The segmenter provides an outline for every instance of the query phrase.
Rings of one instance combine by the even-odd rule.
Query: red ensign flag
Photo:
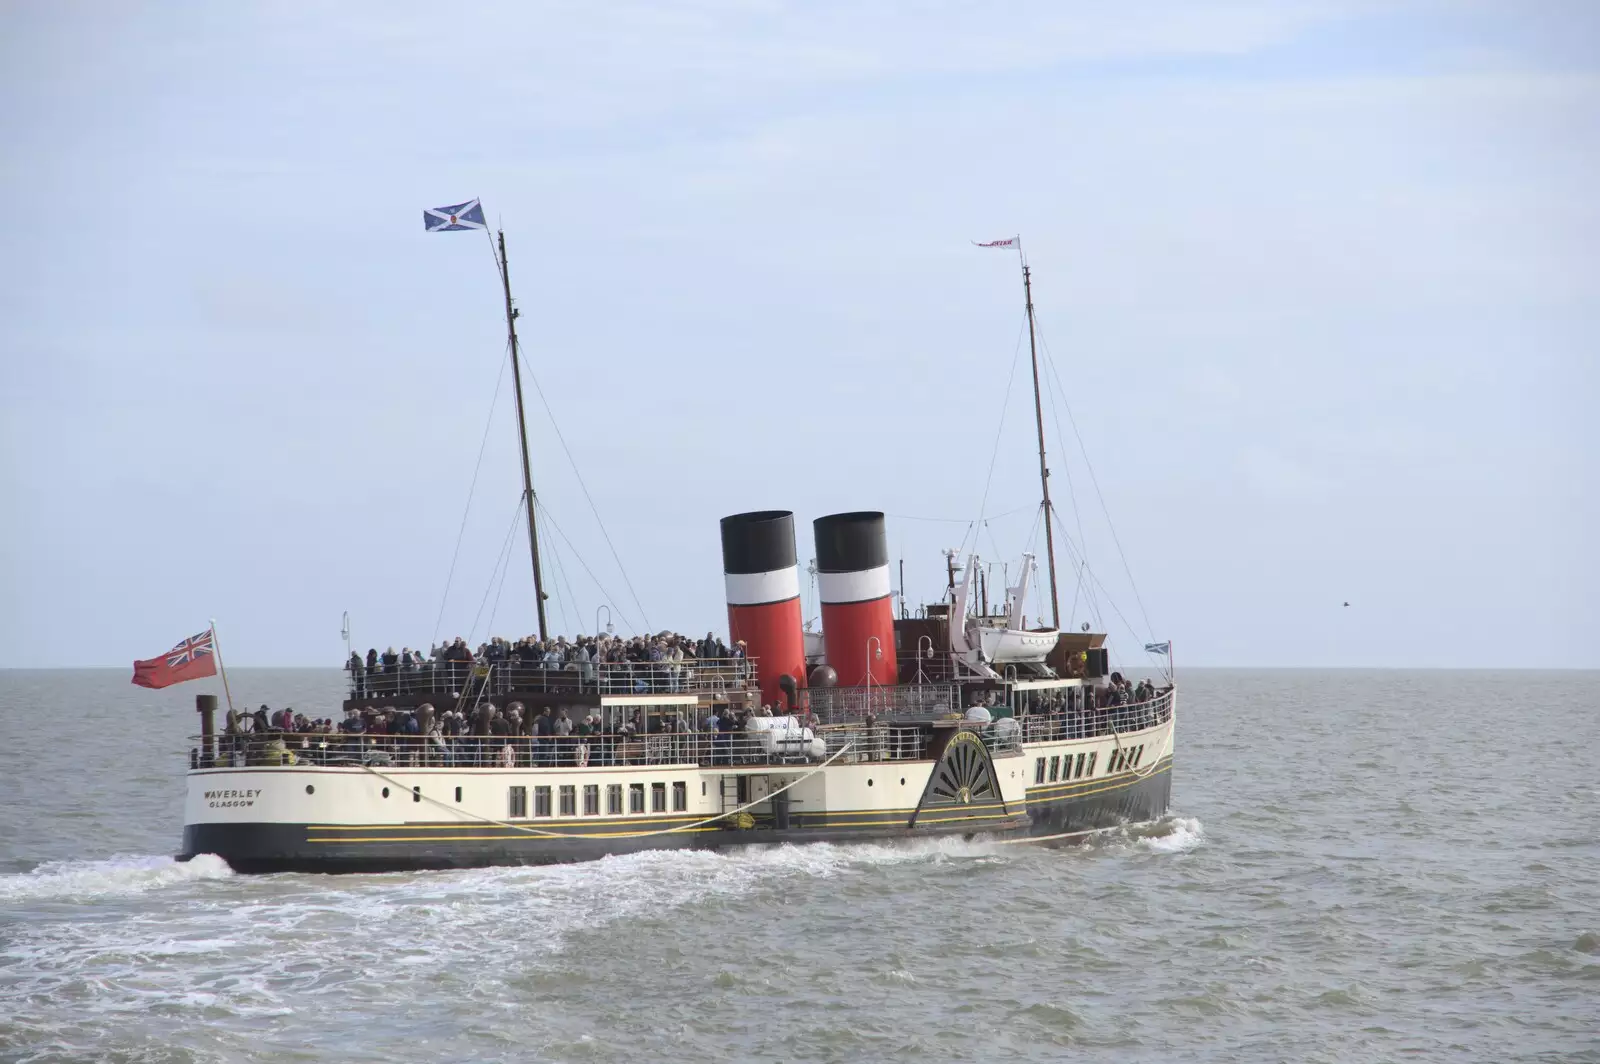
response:
[[[164,655],[152,659],[135,661],[132,682],[137,685],[158,689],[189,680],[217,675],[214,635],[212,629],[208,630],[181,642]]]

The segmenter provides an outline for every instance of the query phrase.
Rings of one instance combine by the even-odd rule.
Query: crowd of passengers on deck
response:
[[[289,708],[272,713],[265,704],[253,713],[229,711],[219,749],[224,762],[237,765],[265,765],[355,763],[374,764],[576,767],[591,764],[624,764],[660,759],[662,742],[673,758],[724,763],[753,758],[755,750],[749,736],[751,717],[774,717],[774,707],[765,704],[751,711],[720,705],[698,720],[674,707],[621,710],[587,712],[577,720],[568,708],[545,707],[535,712],[517,701],[504,708],[482,701],[469,711],[437,710],[427,702],[413,709],[347,707],[344,720],[309,719]],[[646,745],[647,739],[658,741],[654,755]]]
[[[1171,684],[1159,687],[1148,679],[1135,684],[1115,671],[1103,685],[1027,690],[1018,693],[1015,711],[1026,721],[1029,741],[1059,738],[1074,739],[1091,738],[1112,733],[1137,730],[1163,722],[1170,716],[1170,703],[1163,698],[1171,689]]]
[[[726,764],[764,760],[749,719],[786,715],[782,706],[763,705],[750,710],[718,705],[698,720],[691,709],[666,706],[584,712],[549,706],[534,710],[517,701],[503,707],[481,700],[466,710],[438,709],[426,702],[414,708],[347,707],[343,721],[307,717],[290,709],[228,712],[219,752],[226,763],[240,765],[333,764],[546,767],[629,764],[673,760]],[[1028,740],[1089,738],[1147,727],[1166,719],[1165,692],[1147,679],[1135,685],[1115,672],[1104,686],[1020,691],[1014,708],[1026,726]],[[794,720],[791,725],[849,734],[863,751],[904,750],[909,727],[883,722],[870,712],[858,721],[829,723],[807,713]],[[1001,707],[994,691],[976,697],[966,716],[984,722]]]
[[[741,683],[750,677],[744,640],[729,645],[711,631],[699,640],[669,631],[650,636],[579,635],[570,641],[564,636],[543,641],[531,635],[515,641],[494,637],[473,650],[462,637],[433,646],[427,653],[404,646],[398,653],[392,646],[383,652],[371,647],[364,657],[353,651],[344,668],[351,674],[351,688],[356,697],[419,692],[458,691],[475,672],[486,677],[489,690],[505,691],[532,680],[540,684],[624,693],[635,690],[682,690],[699,680],[719,681],[724,685]]]

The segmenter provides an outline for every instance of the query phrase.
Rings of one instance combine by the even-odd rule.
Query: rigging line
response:
[[[479,622],[482,618],[484,609],[488,603],[489,595],[495,586],[495,574],[500,573],[503,565],[508,571],[511,543],[522,518],[522,495],[518,493],[517,508],[490,575],[490,582],[468,634],[469,643],[476,638]],[[504,577],[503,572],[500,578],[503,584]]]
[[[1031,581],[1032,601],[1037,611],[1044,601],[1039,573],[1040,569],[1036,563],[1030,576]],[[1029,547],[1033,547],[1043,519],[1043,506],[1042,502],[1036,509],[1036,515],[1027,540]],[[1040,627],[1044,626],[1044,617],[1040,615],[1039,619]]]
[[[1036,554],[1032,573],[1034,596],[1033,600],[1035,608],[1039,613],[1039,622],[1042,628],[1045,622],[1042,612],[1042,606],[1046,600],[1043,596],[1042,589],[1039,580],[1040,567],[1037,562]],[[1028,542],[1031,547],[1040,531],[1043,519],[1043,505],[1041,501],[1029,535]],[[1058,622],[1055,627],[1059,628]]]
[[[1025,541],[1030,549],[1032,548],[1036,540],[1043,515],[1043,506],[1042,502],[1035,509],[1035,518]],[[1033,596],[1032,600],[1036,607],[1042,601],[1038,575],[1039,569],[1036,563],[1031,574]],[[1041,616],[1041,625],[1043,620]]]
[[[638,629],[621,609],[614,597],[600,583],[594,573],[589,568],[577,548],[561,529],[544,505],[540,503],[537,510],[549,521],[551,526],[560,537],[584,571],[590,578],[608,609],[614,611],[629,631],[637,633]],[[567,588],[576,604],[577,597],[568,577]]]
[[[488,604],[491,591],[496,592],[495,597],[496,605],[499,599],[498,590],[503,588],[509,569],[511,554],[511,547],[521,520],[521,513],[514,515],[512,522],[490,575],[483,600],[469,632],[469,643],[476,639],[479,622],[482,618],[484,609]],[[493,634],[486,628],[484,632],[485,640],[489,639]],[[519,493],[519,507],[521,504],[521,493]],[[492,611],[490,624],[492,627]]]
[[[555,596],[556,606],[561,618],[561,632],[572,630],[565,612],[565,604],[566,597],[561,592],[561,585],[564,573],[561,564],[559,551],[552,546],[552,560],[555,578],[555,587],[557,592]],[[573,599],[575,605],[575,595]]]
[[[1002,404],[994,443],[984,489],[979,506],[978,520],[982,520],[992,482],[1006,420],[1005,416],[1009,406],[1009,397],[1013,384],[1017,367],[1020,357],[1020,344],[1026,324],[1026,314],[1019,329]]]
[[[1065,435],[1062,431],[1059,418],[1058,395],[1061,404],[1065,405],[1065,389],[1055,370],[1046,345],[1046,364],[1049,371],[1044,379],[1051,398],[1052,419],[1057,429],[1058,438],[1064,442]],[[1082,526],[1081,509],[1076,503],[1074,486],[1067,457],[1062,454],[1062,469],[1074,513],[1075,522],[1079,535],[1078,551],[1087,565],[1087,540]]]
[[[565,595],[574,612],[574,619],[572,627],[576,634],[581,634],[582,619],[583,613],[578,597],[557,551],[555,561],[557,573],[558,587],[565,586]],[[564,610],[562,610],[563,624],[566,624]]]
[[[1004,559],[1007,555],[1003,553],[1000,546],[993,533],[989,520],[984,520],[982,524],[982,531],[988,534],[995,553],[994,557],[998,560]]]
[[[497,273],[497,276],[503,276],[504,266],[500,259],[494,237],[490,231],[489,227],[485,226],[483,230],[485,232],[486,238]]]
[[[957,524],[968,523],[972,519],[963,517],[953,518],[931,517],[889,513],[885,516],[898,520],[902,520]],[[1036,509],[1038,504],[1031,503],[990,516],[989,520],[997,520],[1026,511]]]
[[[1113,610],[1126,627],[1130,635],[1134,636],[1136,642],[1143,642],[1143,638],[1135,627],[1123,614],[1110,594],[1093,570],[1086,565],[1085,568],[1090,580],[1104,592],[1107,600]]]
[[[582,633],[576,631],[581,627],[583,613],[577,595],[561,561],[559,551],[556,551],[554,561],[556,572],[558,591],[563,583],[568,602],[573,607],[575,618],[572,629],[577,635]],[[563,627],[567,623],[564,609],[562,609]]]
[[[977,543],[977,521],[969,521],[968,526],[958,547],[958,556],[968,554],[967,547],[969,538],[972,542],[975,549]]]
[[[1032,600],[1036,607],[1043,601],[1037,565],[1031,574],[1032,592]],[[1043,625],[1043,619],[1041,616],[1040,620],[1041,628]]]
[[[471,481],[469,491],[452,557],[433,636],[433,642],[437,643],[453,577],[459,558],[459,554],[487,442],[493,423],[493,416],[504,380],[506,366],[509,360],[502,360],[499,371]],[[506,345],[509,350],[509,340]]]
[[[607,606],[613,609],[629,629],[636,634],[640,631],[622,610],[616,600],[588,567],[581,554],[565,534],[544,504],[536,501],[538,511],[548,519],[552,528],[567,545],[602,595]]]
[[[1086,538],[1081,521],[1081,509],[1077,507],[1070,475],[1070,468],[1063,459],[1063,470],[1067,479],[1070,500],[1073,504],[1075,520],[1079,533],[1079,540],[1075,542],[1069,533],[1062,531],[1063,545],[1076,570],[1073,603],[1069,611],[1069,623],[1075,618],[1078,605],[1087,589],[1087,606],[1097,625],[1102,624],[1101,611],[1091,588],[1086,588],[1082,574],[1088,564]],[[1059,434],[1064,440],[1064,434],[1060,429],[1058,412],[1052,402],[1052,414]],[[1054,398],[1054,386],[1050,384]]]
[[[604,539],[645,624],[646,630],[651,628],[647,613],[641,603],[595,504],[569,447],[560,430],[550,406],[535,375],[524,361],[524,366],[545,410],[551,426],[566,455]]]
[[[1073,603],[1069,615],[1069,625],[1075,620],[1075,615],[1083,586],[1083,579],[1085,566],[1081,563],[1076,566],[1076,574]]]
[[[1086,561],[1074,548],[1070,536],[1064,536],[1063,545],[1069,561],[1075,570],[1074,596],[1071,609],[1069,611],[1069,628],[1076,619],[1076,612],[1084,587],[1083,577]],[[1091,611],[1098,617],[1098,607],[1091,602]]]
[[[1117,550],[1123,567],[1146,625],[1146,630],[1151,633],[1152,640],[1154,630],[1132,574],[1123,548],[1110,515],[1095,473],[1079,431],[1069,403],[1067,403],[1063,394],[1062,401],[1068,413],[1069,422],[1073,428],[1076,437],[1098,499]],[[1046,352],[1046,362],[1052,375],[1056,375],[1057,371],[1049,352],[1048,342],[1044,340],[1041,329],[1040,341]],[[1137,633],[1130,624],[1130,629],[1137,638]]]
[[[486,636],[492,637],[495,617],[509,571],[509,550],[507,556],[507,563],[501,571],[501,575],[498,587],[495,594],[494,606],[491,610],[488,622],[486,626]]]
[[[1070,536],[1063,533],[1063,546],[1072,562],[1079,570],[1078,585],[1075,589],[1074,600],[1074,613],[1080,594],[1084,595],[1089,609],[1097,624],[1102,621],[1102,613],[1092,587],[1082,584],[1082,572],[1088,565],[1087,557],[1072,540]]]

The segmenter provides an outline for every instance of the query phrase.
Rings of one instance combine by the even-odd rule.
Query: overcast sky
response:
[[[677,4],[6,4],[0,11],[0,188],[10,213],[0,236],[0,666],[119,665],[158,653],[216,616],[233,663],[337,664],[346,609],[359,647],[424,646],[441,636],[529,633],[535,625],[525,540],[496,571],[520,492],[498,286],[484,234],[424,234],[420,210],[477,196],[507,234],[526,357],[555,419],[528,388],[554,629],[589,632],[608,597],[618,629],[724,630],[717,518],[756,507],[796,510],[803,563],[817,515],[881,508],[914,605],[942,591],[942,549],[974,540],[987,560],[1015,566],[1036,535],[1038,481],[1017,260],[968,243],[1022,233],[1033,270],[1048,382],[1045,418],[1064,545],[1062,613],[1107,626],[1123,660],[1146,638],[1170,639],[1182,665],[1600,666],[1596,397],[1600,395],[1600,8],[1591,2],[1257,2],[1017,5],[772,3]],[[1095,601],[1076,595],[1068,555],[1088,558]]]

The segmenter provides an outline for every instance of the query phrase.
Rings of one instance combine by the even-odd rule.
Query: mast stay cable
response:
[[[581,630],[583,611],[579,603],[579,599],[561,561],[561,554],[553,545],[552,550],[557,581],[558,592],[565,585],[564,595],[568,604],[573,607],[575,620],[572,630],[577,634],[581,634]],[[564,629],[567,624],[565,609],[558,600],[558,607],[562,614]],[[558,599],[562,596],[558,594]]]
[[[545,410],[551,427],[560,443],[578,481],[581,490],[623,579],[644,622],[646,630],[650,630],[652,626],[607,530],[574,457],[561,431],[546,397],[536,377],[530,367],[527,374]]]
[[[487,442],[493,423],[493,416],[504,380],[507,360],[502,360],[495,387],[485,424],[485,428],[470,484],[468,494],[456,540],[438,613],[432,641],[437,644],[458,558]]]
[[[492,637],[495,617],[498,611],[498,607],[509,572],[509,564],[510,554],[508,541],[506,557],[507,563],[501,571],[499,585],[495,593],[494,603],[490,611],[489,619],[485,629],[485,637]],[[520,523],[520,511],[517,523]],[[513,534],[516,529],[513,525]]]
[[[890,513],[885,516],[899,520],[959,524],[970,524],[972,519],[964,517],[947,518],[898,514]],[[1030,503],[991,516],[988,520],[997,520],[1026,511],[1037,511],[1037,504]]]
[[[1069,423],[1072,427],[1092,483],[1125,572],[1146,626],[1146,631],[1151,633],[1152,639],[1154,630],[1134,579],[1123,548],[1121,544],[1093,468],[1070,406],[1063,393],[1061,400],[1067,411]],[[1045,348],[1047,368],[1056,379],[1058,389],[1064,390],[1046,339],[1041,328],[1041,345]],[[1104,591],[1104,585],[1096,577],[1095,579]],[[1138,633],[1134,630],[1136,637]]]
[[[1096,625],[1103,624],[1103,614],[1092,587],[1085,584],[1081,573],[1089,565],[1087,557],[1087,538],[1082,524],[1081,509],[1076,502],[1073,480],[1071,476],[1069,455],[1063,453],[1061,460],[1078,535],[1076,544],[1068,532],[1062,531],[1063,544],[1069,554],[1077,559],[1078,578],[1075,584],[1073,605],[1068,619],[1074,618],[1080,597],[1085,600]],[[1052,371],[1045,378],[1045,386],[1051,399],[1052,418],[1059,437],[1063,442],[1066,437],[1059,421],[1058,392],[1065,389],[1058,376],[1052,379],[1054,369],[1046,350],[1046,367]]]
[[[611,594],[597,578],[570,540],[550,513],[548,507],[541,501],[538,505],[540,513],[550,522],[551,526],[572,551],[576,559],[601,593],[607,606],[615,610],[618,616],[629,629],[637,634],[640,630],[623,611],[615,596]]]
[[[1009,400],[1015,377],[1016,370],[1020,357],[1020,344],[1026,324],[1026,315],[1020,327],[1014,349],[1014,353],[1002,402],[999,421],[997,426],[993,448],[977,517],[978,522],[983,522],[984,513],[992,484],[992,480],[997,461],[1009,406]]]
[[[1078,533],[1078,542],[1074,546],[1070,536],[1063,533],[1063,539],[1071,551],[1075,546],[1079,559],[1079,568],[1087,567],[1087,540],[1082,523],[1081,509],[1076,502],[1074,485],[1070,469],[1070,462],[1066,454],[1061,454],[1062,470],[1065,479]],[[1060,423],[1059,404],[1065,404],[1064,386],[1055,369],[1048,347],[1044,342],[1041,329],[1041,345],[1045,347],[1045,361],[1048,372],[1045,378],[1045,387],[1051,399],[1052,419],[1057,430],[1058,438],[1064,442],[1065,436]],[[1084,587],[1080,573],[1075,589],[1073,609],[1069,614],[1069,622],[1074,615],[1079,597]],[[1096,623],[1101,623],[1101,611],[1091,592],[1088,598],[1088,605],[1094,614]]]
[[[490,575],[490,581],[468,633],[469,643],[476,638],[479,623],[488,604],[490,593],[496,588],[496,574],[498,574],[502,587],[504,578],[502,567],[508,572],[511,544],[522,519],[523,507],[523,498],[519,492],[516,510]]]

